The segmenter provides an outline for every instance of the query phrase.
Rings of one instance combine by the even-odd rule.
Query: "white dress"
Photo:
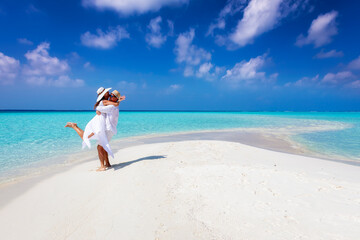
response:
[[[91,144],[90,140],[97,140],[98,144],[104,148],[107,152],[108,154],[114,158],[111,148],[109,144],[108,138],[106,134],[106,123],[105,116],[103,113],[99,115],[95,115],[89,122],[86,126],[84,131],[82,147],[83,149],[87,146],[89,148],[91,148]],[[90,138],[87,137],[92,133],[94,133],[94,135]],[[102,100],[99,105],[100,106],[104,106]]]

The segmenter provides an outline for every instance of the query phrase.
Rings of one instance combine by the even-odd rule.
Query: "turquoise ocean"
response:
[[[153,134],[166,134],[206,130],[237,129],[254,129],[260,131],[268,130],[291,134],[291,139],[310,150],[326,156],[340,157],[347,159],[360,162],[360,112],[308,112],[304,113],[298,112],[166,112],[120,111],[118,127],[118,133],[114,138],[116,139]],[[31,169],[35,166],[52,162],[51,159],[65,159],[61,156],[67,156],[88,150],[81,150],[81,140],[73,129],[63,128],[67,121],[76,122],[83,130],[88,121],[96,114],[92,111],[0,111],[0,181],[9,178],[20,171]]]

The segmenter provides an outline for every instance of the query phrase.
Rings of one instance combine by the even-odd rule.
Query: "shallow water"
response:
[[[118,133],[114,138],[116,139],[142,135],[220,129],[242,128],[263,131],[270,129],[275,132],[287,135],[307,148],[324,155],[334,157],[339,156],[353,160],[359,160],[360,152],[360,113],[345,112],[339,113],[319,113],[315,112],[307,113],[282,112],[270,113],[263,112],[259,113],[233,112],[130,112],[120,111]],[[94,112],[37,112],[22,111],[14,112],[2,111],[0,115],[0,139],[1,143],[0,150],[0,177],[7,178],[17,171],[30,168],[40,163],[48,163],[50,158],[72,154],[81,151],[81,140],[73,129],[63,128],[67,121],[77,122],[82,129],[95,114]]]

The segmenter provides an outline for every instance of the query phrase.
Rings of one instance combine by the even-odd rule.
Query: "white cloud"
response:
[[[18,38],[17,41],[22,44],[27,45],[33,45],[33,42],[25,38]]]
[[[177,56],[176,61],[179,63],[185,63],[189,65],[198,65],[202,62],[205,61],[209,61],[211,58],[211,54],[205,50],[196,46],[192,44],[192,42],[195,36],[195,32],[193,28],[189,30],[191,31],[180,34],[175,43],[175,52]]]
[[[184,70],[184,75],[185,77],[189,77],[194,75],[194,70],[192,66],[186,66]]]
[[[150,33],[146,34],[145,41],[151,46],[156,48],[160,48],[162,44],[166,41],[167,37],[166,35],[162,35],[161,31],[161,27],[160,25],[162,21],[162,20],[161,16],[159,16],[151,20],[148,26],[148,28],[150,31]]]
[[[84,68],[88,70],[94,70],[94,69],[93,65],[89,62],[85,62],[83,65]]]
[[[236,28],[228,35],[216,35],[215,38],[216,43],[220,45],[227,45],[228,49],[233,49],[253,43],[256,37],[260,36],[262,34],[271,30],[280,25],[282,19],[283,19],[291,14],[304,10],[308,5],[309,0],[233,0],[229,0],[224,8],[223,8],[215,22],[210,25],[206,35],[213,35],[215,29],[226,29],[226,18],[230,15],[234,15],[243,10],[242,18],[238,22]],[[248,3],[245,8],[246,3]]]
[[[28,84],[42,86],[67,87],[79,87],[84,85],[86,83],[81,79],[72,79],[64,73],[69,72],[70,68],[66,60],[61,60],[56,57],[51,57],[48,51],[50,48],[50,44],[45,42],[40,44],[39,44],[35,50],[29,51],[24,55],[27,60],[27,64],[23,67],[22,71],[25,77],[25,80]]]
[[[260,72],[259,70],[265,65],[267,58],[266,60],[266,55],[262,55],[255,58],[251,58],[249,61],[245,61],[245,60],[235,64],[235,66],[231,69],[226,71],[226,73],[222,78],[232,86],[235,87],[241,84],[250,84],[257,80],[259,80],[263,82],[267,80],[265,72]],[[276,75],[275,75],[271,78],[275,78],[278,76]]]
[[[81,58],[81,56],[76,52],[72,52],[68,54],[67,53],[67,57],[70,61],[75,62],[80,60]]]
[[[289,82],[285,84],[285,87],[295,86],[296,87],[300,87],[311,86],[315,85],[319,83],[319,74],[315,75],[317,76],[311,78],[307,77],[304,77],[295,82]]]
[[[285,84],[284,86],[287,87],[293,86],[296,87],[334,87],[334,86],[339,87],[357,88],[360,87],[360,80],[356,80],[356,77],[352,72],[348,71],[340,71],[342,72],[332,73],[327,73],[321,80],[318,73],[314,78],[304,77],[299,80],[295,82],[290,82]]]
[[[346,87],[351,88],[353,88],[360,89],[360,80],[356,80],[356,81],[351,82],[346,85]]]
[[[70,77],[66,75],[62,75],[64,76],[59,76],[58,78],[51,81],[50,84],[57,87],[69,87],[67,86],[74,87],[80,87],[85,85],[84,80],[80,79],[70,79]]]
[[[204,62],[206,63],[201,64],[196,72],[195,76],[198,78],[203,78],[208,81],[213,81],[219,77],[219,75],[223,73],[225,69],[221,67],[215,66],[211,63],[209,62]]]
[[[13,82],[17,75],[20,67],[20,62],[14,58],[7,56],[0,52],[0,84],[4,84],[4,85],[13,83]]]
[[[219,16],[216,20],[215,23],[211,23],[208,30],[206,34],[206,36],[211,35],[213,35],[214,30],[219,29],[224,29],[226,25],[226,18],[228,15],[232,15],[231,16],[237,13],[243,9],[245,4],[248,0],[228,0],[225,6],[221,11],[219,14]]]
[[[0,52],[0,84],[8,84],[13,82],[13,81],[21,71],[23,75],[18,77],[31,85],[43,86],[66,87],[79,87],[84,86],[85,82],[81,79],[72,79],[66,74],[70,69],[67,61],[58,59],[57,57],[50,57],[48,50],[51,48],[49,43],[44,42],[40,44],[34,50],[26,52],[25,56],[27,63],[20,69],[20,62],[12,57],[9,57]]]
[[[40,76],[31,76],[26,78],[26,82],[31,85],[35,85],[39,86],[43,85],[48,84],[48,79],[46,77],[42,76],[38,77]]]
[[[360,55],[359,57],[350,62],[348,66],[350,69],[355,69],[359,70],[360,68]]]
[[[84,6],[89,7],[87,6],[94,7],[101,10],[106,9],[114,10],[122,14],[127,15],[135,13],[141,14],[150,11],[156,11],[165,6],[170,6],[186,4],[190,0],[83,0],[82,2]]]
[[[341,84],[347,82],[355,77],[352,72],[348,71],[341,71],[343,72],[333,73],[329,73],[325,75],[321,82],[321,83],[326,84]]]
[[[297,46],[301,46],[309,44],[314,44],[315,47],[319,47],[327,44],[331,42],[332,41],[332,37],[338,33],[336,19],[338,15],[338,11],[332,11],[322,15],[319,15],[316,19],[312,21],[311,25],[308,31],[308,34],[305,38],[302,34],[297,39],[296,44]]]
[[[282,0],[252,0],[249,4],[245,9],[243,18],[239,21],[237,26],[235,32],[230,35],[230,38],[232,41],[240,46],[244,46],[248,44],[253,42],[254,38],[265,32],[266,32],[274,28],[274,27],[278,22],[281,18],[280,7]]]
[[[204,77],[205,76],[209,75],[209,73],[211,69],[212,67],[213,69],[213,64],[212,64],[209,62],[201,64],[196,74],[197,77],[200,78]]]
[[[174,34],[174,22],[170,20],[167,20],[168,25],[169,29],[168,37],[169,36],[173,36]]]
[[[123,81],[119,81],[121,82],[118,82],[117,86],[118,90],[120,93],[126,91],[126,92],[130,92],[136,89],[137,88],[137,84],[133,82]]]
[[[85,85],[85,84],[84,80],[80,79],[72,79],[67,75],[62,75],[56,78],[41,76],[33,76],[26,78],[26,82],[31,85],[44,86],[64,87],[80,87]]]
[[[117,42],[118,42],[125,38],[129,38],[130,37],[128,32],[122,27],[118,26],[114,28],[109,28],[108,32],[104,32],[100,29],[97,29],[97,33],[95,34],[90,33],[89,31],[81,35],[81,40],[82,44],[88,47],[92,47],[102,49],[109,49],[115,46],[116,46]]]
[[[170,85],[165,91],[166,94],[171,94],[176,92],[182,89],[183,86],[178,84],[172,84],[174,85]]]
[[[218,73],[216,71],[219,68],[215,67],[210,61],[211,59],[211,53],[203,49],[198,47],[192,43],[194,39],[195,35],[195,31],[191,28],[188,32],[183,33],[179,35],[175,43],[175,49],[174,49],[176,56],[176,60],[180,65],[181,63],[185,64],[184,73],[183,73],[185,77],[195,76],[199,78],[204,78],[207,80],[213,80]],[[211,69],[215,69],[215,72],[210,72]]]
[[[334,49],[335,50],[331,50],[327,52],[324,52],[323,50],[316,55],[315,54],[315,58],[321,59],[328,58],[334,58],[343,57],[344,55],[342,51],[337,51]]]
[[[29,51],[24,55],[27,60],[28,64],[24,66],[23,73],[26,75],[56,75],[61,74],[69,70],[69,64],[64,60],[60,60],[56,57],[51,57],[48,52],[50,44],[46,42],[39,44],[35,50]]]

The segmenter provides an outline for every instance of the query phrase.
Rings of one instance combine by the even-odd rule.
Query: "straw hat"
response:
[[[118,100],[120,100],[120,96],[121,96],[119,92],[116,90],[115,89],[112,93],[114,96],[115,94],[115,98],[116,96]]]
[[[101,87],[97,90],[98,98],[97,96],[97,100],[96,102],[100,101],[106,93],[107,92],[112,88],[108,88],[104,89],[105,88]]]

